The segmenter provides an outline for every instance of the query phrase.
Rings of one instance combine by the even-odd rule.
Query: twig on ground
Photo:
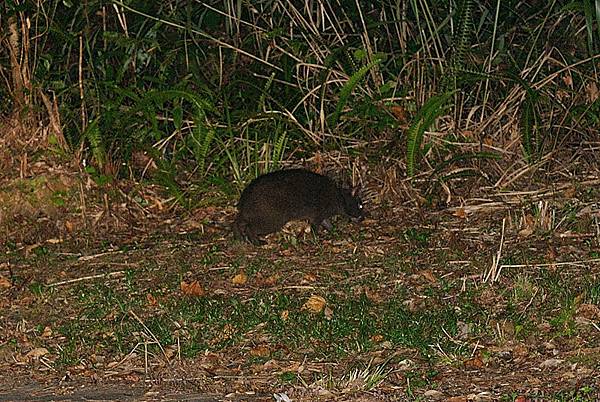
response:
[[[571,265],[577,266],[581,266],[588,263],[600,262],[600,258],[595,258],[589,260],[571,261],[555,262],[551,263],[529,264],[507,264],[500,266],[503,268],[524,268],[529,267],[533,268],[553,266],[553,267]]]
[[[118,277],[124,275],[125,271],[116,271],[107,273],[88,276],[71,279],[57,282],[47,285],[49,287],[55,287],[84,281],[101,278],[111,278]]]
[[[96,258],[101,257],[107,255],[122,253],[123,253],[123,250],[113,250],[115,251],[111,251],[97,254],[92,255],[82,256],[78,258],[78,261],[87,261]]]

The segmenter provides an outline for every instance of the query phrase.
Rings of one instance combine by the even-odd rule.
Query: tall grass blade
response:
[[[590,56],[597,54],[597,50],[599,46],[597,42],[600,40],[600,0],[582,0],[583,5],[583,9],[585,17],[588,49]],[[594,25],[596,25],[596,29],[598,30],[598,34],[595,42],[594,37]],[[594,16],[596,20],[596,24],[594,24]]]

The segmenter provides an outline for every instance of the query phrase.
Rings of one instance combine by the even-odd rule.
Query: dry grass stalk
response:
[[[68,150],[68,145],[63,133],[60,115],[56,98],[54,95],[53,98],[52,103],[44,93],[40,89],[39,93],[42,100],[46,108],[49,117],[50,123],[50,128],[56,140],[56,142],[62,150]]]
[[[505,232],[506,218],[503,218],[502,225],[501,237],[499,247],[497,252],[495,256],[493,256],[492,265],[489,270],[484,273],[483,279],[483,283],[492,283],[497,282],[500,276],[503,267],[503,265],[499,266],[499,262],[501,259],[504,244]]]

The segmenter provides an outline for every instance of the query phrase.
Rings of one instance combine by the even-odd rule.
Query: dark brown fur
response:
[[[308,220],[316,232],[321,225],[329,231],[332,227],[328,219],[336,215],[345,214],[357,220],[362,218],[363,214],[361,201],[350,192],[337,186],[333,180],[325,176],[302,169],[291,169],[278,171],[260,176],[251,182],[243,191],[238,206],[239,213],[233,225],[233,231],[235,238],[248,240],[254,244],[264,243],[258,237],[280,230],[288,222],[292,220]]]

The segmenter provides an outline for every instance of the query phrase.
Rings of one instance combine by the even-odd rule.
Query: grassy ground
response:
[[[295,400],[424,400],[454,398],[449,400],[596,400],[599,394],[600,270],[597,184],[570,186],[538,201],[505,202],[501,209],[462,207],[435,210],[404,199],[370,204],[371,217],[358,226],[339,219],[333,233],[321,233],[316,237],[297,228],[272,236],[263,248],[235,242],[226,228],[235,213],[234,200],[205,201],[190,213],[143,214],[116,186],[98,191],[58,188],[62,198],[43,196],[53,207],[49,213],[19,214],[5,221],[0,268],[0,396],[12,390],[27,390],[28,395],[71,394],[81,389],[102,389],[123,399],[176,394],[215,398],[271,400],[276,392]],[[140,391],[135,397],[117,393],[123,389]],[[18,193],[7,185],[4,195]]]
[[[600,17],[588,1],[477,2],[473,1],[316,2],[234,2],[148,2],[55,2],[0,2],[0,74],[0,280],[0,400],[345,400],[559,400],[599,401],[600,267],[598,28]],[[259,172],[295,163],[330,174],[350,185],[360,184],[370,217],[358,226],[338,219],[333,233],[310,234],[300,225],[271,237],[265,248],[234,242],[229,230],[239,189]]]

